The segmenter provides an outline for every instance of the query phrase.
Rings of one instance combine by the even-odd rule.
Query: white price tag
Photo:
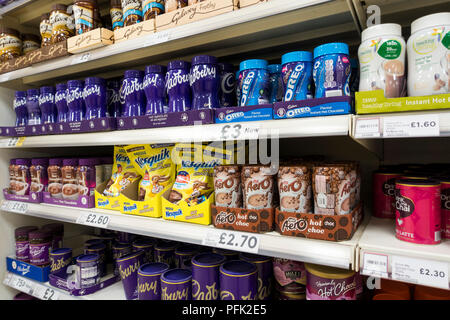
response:
[[[419,137],[438,136],[440,135],[439,118],[438,114],[431,114],[429,115],[417,115],[403,116],[387,117],[383,118],[383,137]]]
[[[12,275],[11,273],[7,273],[3,282],[4,285],[9,286],[10,284],[11,278],[12,280]]]
[[[37,285],[34,292],[34,296],[42,300],[58,300],[59,298],[59,294],[57,291],[50,287],[48,287],[41,285]]]
[[[0,208],[3,211],[8,211],[9,207],[10,204],[8,200],[3,200]]]
[[[92,56],[91,52],[86,52],[81,54],[75,55],[75,56],[72,60],[71,65],[87,62],[87,61],[91,60]]]
[[[226,141],[227,140],[250,140],[259,138],[260,129],[260,125],[248,123],[231,123],[229,124],[225,124],[218,126],[218,132],[215,139]]]
[[[203,246],[204,245],[227,249],[231,250],[247,252],[254,253],[258,253],[260,242],[260,238],[258,234],[248,233],[226,230],[222,230],[221,229],[208,231],[202,241]]]
[[[16,275],[13,275],[8,285],[20,291],[24,292],[28,294],[32,294],[33,293],[34,285],[31,281],[25,278],[20,277]]]
[[[362,274],[369,276],[374,276],[384,278],[388,278],[388,255],[369,253],[365,252],[363,258],[363,267]]]
[[[375,118],[365,119],[359,118],[356,120],[355,133],[355,138],[375,138],[380,137],[381,133],[380,124],[380,118]]]
[[[110,219],[109,215],[103,214],[92,213],[84,212],[79,215],[76,221],[76,223],[81,224],[102,228],[108,228],[109,223]]]
[[[23,214],[27,212],[28,208],[28,204],[24,202],[14,201],[9,201],[8,207],[6,211]]]
[[[153,45],[159,44],[160,43],[167,42],[170,38],[170,31],[166,30],[168,31],[163,31],[157,32],[151,35],[148,40],[144,41],[143,46],[143,47],[147,47]]]
[[[421,285],[437,287],[447,289],[449,289],[449,278],[448,274],[449,268],[449,263],[428,260],[411,258],[396,256],[392,256],[392,279],[402,281],[420,284]]]

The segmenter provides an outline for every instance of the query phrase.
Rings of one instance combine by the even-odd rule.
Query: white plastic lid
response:
[[[397,36],[401,37],[402,35],[401,30],[401,26],[398,24],[392,23],[388,23],[386,24],[380,24],[369,27],[362,31],[361,37],[363,42],[369,39],[382,36]]]
[[[426,29],[428,28],[442,26],[446,25],[450,25],[450,12],[443,12],[441,13],[431,14],[417,19],[412,22],[411,27],[411,34],[412,34],[420,30]]]

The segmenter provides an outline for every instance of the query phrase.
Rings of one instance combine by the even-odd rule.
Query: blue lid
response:
[[[165,66],[159,65],[149,65],[145,67],[145,74],[154,73],[166,73],[167,69]]]
[[[97,254],[83,254],[79,256],[76,259],[77,262],[90,262],[94,261],[99,260],[99,255]]]
[[[197,252],[198,252],[198,247],[194,245],[188,244],[180,246],[176,249],[175,254],[178,255],[193,254]]]
[[[249,59],[251,60],[246,60],[240,63],[240,71],[250,69],[267,69],[268,62],[266,60],[260,59]]]
[[[220,268],[220,272],[226,274],[226,275],[239,276],[244,276],[249,275],[257,271],[257,267],[252,263],[246,261],[238,260],[232,260],[222,264]]]
[[[138,257],[144,254],[144,251],[142,250],[137,250],[139,251],[132,252],[120,257],[115,261],[118,262],[124,261],[129,259]]]
[[[179,69],[183,69],[188,70],[190,69],[190,63],[182,60],[173,60],[175,61],[171,61],[168,63],[167,70]]]
[[[202,253],[197,255],[192,258],[192,264],[199,266],[207,267],[208,266],[216,266],[221,264],[225,262],[227,260],[226,259],[223,255],[215,253]]]
[[[311,61],[313,60],[312,53],[308,51],[293,51],[295,52],[290,52],[283,55],[282,56],[282,65],[292,62],[305,61]]]
[[[26,91],[15,91],[15,97],[26,97],[27,93]]]
[[[39,90],[37,89],[28,89],[27,91],[27,95],[29,96],[34,95],[39,95]]]
[[[155,241],[150,239],[142,239],[140,240],[136,240],[133,242],[133,246],[136,247],[140,248],[149,247],[153,247],[155,243]]]
[[[185,282],[191,280],[192,276],[192,272],[190,270],[177,268],[178,269],[172,269],[165,272],[161,275],[161,281],[167,282],[170,283],[178,283]]]
[[[324,44],[319,46],[314,49],[314,59],[320,56],[328,54],[344,54],[348,55],[349,53],[349,49],[347,44],[346,43],[342,43],[336,42],[337,43],[332,43]]]
[[[59,249],[55,249],[51,251],[51,255],[62,255],[73,252],[71,248],[57,248]]]
[[[279,64],[270,64],[272,65],[268,65],[267,70],[268,68],[269,73],[280,73],[281,71],[281,65]]]
[[[254,263],[259,263],[272,261],[272,257],[265,256],[248,253],[240,253],[240,259],[242,259],[242,260]]]
[[[192,65],[207,64],[217,64],[217,58],[214,56],[204,55],[200,55],[194,57],[191,62]]]
[[[84,86],[83,81],[79,80],[69,80],[67,83],[67,87],[82,87]]]
[[[178,244],[177,242],[173,241],[159,241],[155,247],[156,250],[175,250],[175,249]]]
[[[151,262],[153,263],[148,263],[141,266],[138,271],[138,274],[145,275],[155,275],[161,274],[169,269],[169,265],[165,263],[157,262]]]

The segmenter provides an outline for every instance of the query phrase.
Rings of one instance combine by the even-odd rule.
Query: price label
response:
[[[215,230],[207,233],[203,239],[202,244],[204,245],[222,248],[231,250],[247,252],[254,253],[258,253],[260,242],[259,235],[255,234],[225,230]]]
[[[34,293],[34,296],[42,300],[58,300],[59,298],[59,293],[53,289],[53,288],[40,285],[38,285]]]
[[[381,136],[380,122],[380,118],[375,118],[365,119],[359,118],[356,120],[355,133],[355,138],[376,138]]]
[[[363,258],[363,267],[362,274],[369,276],[374,276],[384,278],[388,278],[388,255],[369,253],[365,252]]]
[[[90,60],[91,60],[92,56],[91,52],[87,52],[77,55],[73,58],[71,63],[72,65],[86,62]]]
[[[403,116],[387,117],[383,118],[383,137],[419,137],[438,136],[440,135],[439,116],[436,114],[429,115],[419,115]]]
[[[23,214],[27,212],[28,208],[28,204],[24,202],[14,201],[8,201],[7,209],[4,210],[7,211],[16,213],[20,213]],[[3,209],[3,204],[2,207]]]
[[[227,124],[219,126],[219,131],[217,135],[218,140],[245,140],[258,139],[260,130],[260,126],[253,124],[247,124],[238,123],[234,124]]]
[[[3,282],[4,285],[9,286],[13,275],[11,273],[7,273]]]
[[[0,209],[4,211],[8,211],[9,205],[9,201],[5,200],[3,200],[1,205]]]
[[[392,259],[392,279],[402,281],[414,283],[427,286],[439,287],[440,288],[449,289],[449,279],[448,275],[449,269],[449,264],[444,262],[403,257],[399,256],[394,256]]]
[[[147,47],[153,45],[155,45],[160,43],[167,42],[170,38],[170,31],[160,31],[162,32],[158,32],[151,35],[147,41],[144,41],[143,46],[143,47]]]
[[[90,226],[102,228],[108,228],[109,222],[110,222],[110,218],[109,216],[104,214],[90,213],[81,213],[76,222],[79,224],[89,225]]]
[[[10,280],[9,285],[9,286],[14,288],[20,291],[24,292],[28,294],[32,294],[33,293],[34,285],[32,282],[27,279],[15,275],[14,274]]]

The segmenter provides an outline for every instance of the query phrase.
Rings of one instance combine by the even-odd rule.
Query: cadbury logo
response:
[[[236,216],[231,212],[225,212],[223,211],[216,215],[215,222],[217,224],[233,224],[236,220]]]
[[[180,71],[172,72],[168,72],[167,75],[167,80],[166,87],[167,85],[167,90],[171,90],[173,88],[178,85],[183,85],[181,84],[189,83],[189,74],[181,74],[182,70],[178,70]]]
[[[55,94],[55,103],[58,103],[64,100],[66,100],[66,91],[64,90],[62,91],[57,91]]]
[[[75,88],[67,89],[66,93],[66,97],[67,103],[71,103],[76,100],[83,99],[83,93],[81,88],[77,87]]]
[[[216,76],[216,67],[211,67],[211,68],[207,66],[195,65],[192,69],[190,75],[190,83],[191,85],[198,80],[204,78],[208,77],[212,77],[215,78]]]
[[[14,108],[21,107],[26,105],[26,98],[24,97],[22,98],[15,98],[13,104]]]
[[[157,86],[157,81],[162,77],[158,74],[156,74],[150,75],[149,74],[145,76],[143,84],[143,88],[146,88],[150,86],[154,87]]]
[[[41,95],[39,97],[39,104],[42,105],[40,104],[50,103],[54,103],[54,95],[50,93],[51,94],[47,94]]]
[[[201,284],[200,286],[199,282],[194,279],[192,279],[192,297],[196,300],[217,300],[219,294],[219,290],[216,288],[217,284],[215,281],[212,285],[207,285],[206,283],[205,287],[206,291],[202,291]]]
[[[83,93],[83,98],[85,98],[91,95],[96,95],[100,96],[101,92],[101,89],[99,85],[92,85],[84,88]]]
[[[298,219],[297,219],[293,217],[290,217],[283,221],[281,228],[282,233],[283,232],[296,231],[294,230],[302,231],[306,230],[307,226],[307,220],[302,218]]]

